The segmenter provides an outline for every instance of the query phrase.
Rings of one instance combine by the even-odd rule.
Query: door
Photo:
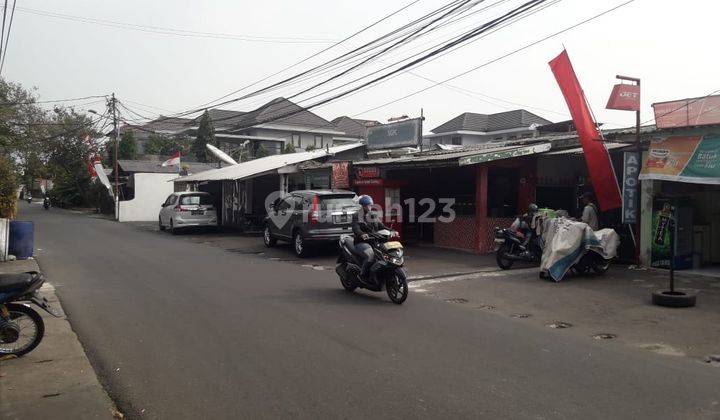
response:
[[[173,210],[173,206],[176,198],[175,194],[171,194],[166,200],[161,209],[160,214],[160,220],[163,225],[168,225],[170,218],[170,214]]]
[[[289,201],[290,197],[285,197],[287,198],[278,199],[273,209],[273,217],[271,217],[271,223],[274,228],[274,235],[281,236],[286,238],[290,236],[289,218],[292,216],[290,212],[291,208]]]

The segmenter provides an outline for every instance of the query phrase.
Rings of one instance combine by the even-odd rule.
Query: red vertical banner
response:
[[[561,54],[548,63],[556,79],[568,106],[582,146],[591,181],[600,209],[606,211],[621,207],[622,203],[620,192],[616,176],[613,169],[609,154],[602,140],[601,136],[593,119],[581,87],[565,49]]]
[[[332,189],[347,189],[350,187],[349,176],[349,162],[345,161],[341,161],[337,162],[333,162],[332,167]]]

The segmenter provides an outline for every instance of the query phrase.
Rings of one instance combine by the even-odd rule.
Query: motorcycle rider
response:
[[[373,201],[371,197],[367,195],[362,195],[359,199],[359,203],[361,207],[358,212],[353,215],[352,229],[355,239],[355,253],[362,258],[361,274],[361,278],[367,279],[371,267],[374,262],[374,252],[371,245],[368,242],[371,234],[384,229],[387,229],[380,220],[380,215],[372,209]]]
[[[520,246],[524,253],[525,254],[529,254],[527,247],[531,239],[535,236],[536,222],[536,218],[538,211],[538,207],[535,203],[531,203],[528,207],[528,212],[519,217],[520,223],[516,230],[520,230],[523,233],[524,237],[523,241]]]

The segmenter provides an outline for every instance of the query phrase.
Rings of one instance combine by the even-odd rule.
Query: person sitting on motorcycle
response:
[[[519,229],[523,233],[524,237],[523,241],[520,246],[522,250],[526,253],[528,253],[527,247],[531,240],[535,235],[536,222],[535,221],[538,211],[538,206],[533,203],[528,206],[528,212],[524,214],[520,217],[520,224]]]
[[[364,195],[359,198],[359,203],[361,207],[358,212],[353,215],[352,229],[355,239],[355,253],[362,258],[361,277],[367,279],[371,267],[374,261],[374,252],[371,245],[368,242],[371,234],[387,228],[383,225],[377,212],[373,211],[372,207],[374,203],[371,197],[367,195]]]

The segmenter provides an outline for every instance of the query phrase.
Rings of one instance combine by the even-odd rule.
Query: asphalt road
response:
[[[34,220],[40,265],[54,286],[103,384],[129,418],[410,418],[633,418],[720,418],[720,371],[684,358],[671,358],[532,325],[513,319],[412,294],[402,307],[390,303],[385,294],[343,292],[334,274],[242,255],[105,220],[55,209],[45,212],[40,205],[22,205],[19,219]]]

